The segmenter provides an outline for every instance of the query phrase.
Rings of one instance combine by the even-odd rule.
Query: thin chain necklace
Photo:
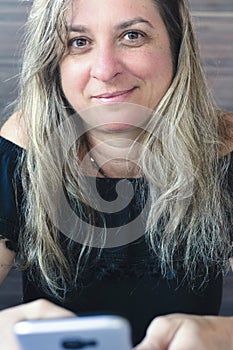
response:
[[[107,178],[108,177],[104,171],[99,165],[94,158],[91,153],[90,147],[87,137],[85,137],[85,143],[87,150],[90,161],[93,167],[105,178]]]
[[[104,171],[98,164],[91,154],[90,150],[88,153],[92,166],[97,169],[100,174],[105,178],[107,178],[108,177]]]

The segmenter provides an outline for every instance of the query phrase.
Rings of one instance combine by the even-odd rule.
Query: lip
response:
[[[132,88],[127,90],[126,90],[111,92],[102,93],[97,95],[92,96],[92,98],[104,103],[118,102],[122,102],[126,100],[131,93],[137,88],[135,87]]]

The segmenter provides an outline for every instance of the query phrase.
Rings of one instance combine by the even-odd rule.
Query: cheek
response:
[[[172,80],[173,72],[172,58],[169,52],[163,52],[163,51],[151,57],[149,62],[147,71],[148,75],[152,78],[152,81],[156,81],[161,80],[162,83],[166,84]]]
[[[131,72],[137,76],[145,82],[151,85],[157,85],[157,89],[159,87],[158,83],[165,85],[170,84],[173,76],[173,67],[172,58],[170,50],[163,50],[161,47],[161,50],[144,52],[142,55],[138,55],[136,59],[135,58],[131,60]]]
[[[61,66],[60,73],[61,71],[61,81],[62,87],[64,92],[71,90],[73,89],[71,88],[75,85],[75,81],[74,76],[75,71],[72,67],[71,65],[64,63]]]
[[[65,61],[61,63],[60,68],[61,83],[63,91],[67,99],[72,103],[73,98],[78,96],[76,95],[80,94],[81,95],[84,89],[87,79],[87,74],[85,74],[85,70],[82,66],[82,70],[75,62],[68,60],[70,61]]]

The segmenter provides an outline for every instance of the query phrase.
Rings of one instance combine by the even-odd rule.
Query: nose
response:
[[[123,67],[121,59],[119,53],[116,48],[109,45],[104,45],[104,44],[95,49],[95,54],[93,55],[93,59],[91,67],[91,76],[94,78],[99,80],[103,82],[109,82],[113,80],[116,76],[122,72]]]

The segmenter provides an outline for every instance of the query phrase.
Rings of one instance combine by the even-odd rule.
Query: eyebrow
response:
[[[149,26],[154,29],[153,25],[147,20],[141,17],[136,17],[129,20],[123,21],[118,24],[115,26],[113,27],[117,30],[120,30],[125,29],[133,25],[141,23],[147,24]],[[88,27],[87,27],[84,25],[72,25],[68,27],[68,30],[71,32],[75,32],[88,33],[89,31]]]
[[[152,28],[154,28],[152,24],[147,20],[141,17],[135,17],[135,18],[128,20],[124,21],[120,23],[115,26],[116,29],[126,29],[126,28],[139,23],[143,23],[148,25]]]

